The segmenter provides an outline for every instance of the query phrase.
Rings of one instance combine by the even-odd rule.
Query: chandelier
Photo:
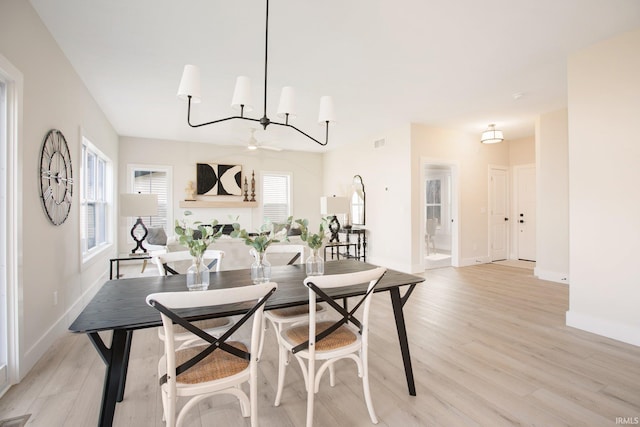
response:
[[[335,115],[332,98],[328,96],[321,96],[318,122],[325,125],[325,141],[322,142],[288,122],[290,117],[295,117],[294,105],[294,89],[288,86],[282,88],[277,114],[284,122],[272,121],[267,115],[268,28],[269,0],[266,0],[265,29],[264,81],[263,116],[259,118],[246,117],[243,113],[251,111],[250,90],[250,81],[248,77],[244,76],[237,77],[231,106],[239,111],[239,115],[232,116],[197,124],[192,124],[190,119],[191,103],[197,103],[201,102],[200,79],[200,69],[194,65],[185,65],[178,91],[178,97],[188,101],[187,122],[191,127],[196,128],[235,119],[240,119],[258,122],[265,129],[271,124],[292,128],[320,145],[324,146],[328,144],[329,122],[335,122]]]

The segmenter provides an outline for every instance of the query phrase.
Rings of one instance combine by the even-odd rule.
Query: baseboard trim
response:
[[[566,325],[609,338],[637,346],[640,346],[640,332],[637,327],[631,325],[605,319],[569,310],[566,313]]]
[[[85,291],[58,319],[36,342],[35,344],[24,353],[20,366],[19,381],[21,381],[40,359],[58,339],[68,332],[68,327],[90,300],[93,295],[99,290],[101,285],[105,282],[106,277],[106,273],[100,276],[92,285],[88,287]]]
[[[543,280],[551,281],[564,284],[569,284],[569,275],[566,273],[556,272],[545,270],[540,269],[536,266],[534,269],[534,275],[540,279]]]
[[[463,267],[475,265],[479,264],[483,264],[490,263],[491,261],[490,257],[486,256],[482,256],[484,257],[467,258],[460,260],[459,265],[459,267]]]

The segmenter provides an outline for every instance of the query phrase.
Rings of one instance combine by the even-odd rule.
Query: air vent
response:
[[[385,145],[385,141],[384,139],[381,139],[374,141],[374,148],[380,148],[384,146]]]

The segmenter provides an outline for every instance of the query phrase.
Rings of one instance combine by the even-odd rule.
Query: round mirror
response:
[[[358,225],[362,226],[365,225],[365,195],[364,186],[361,175],[354,175],[352,183],[352,191],[350,203],[351,207],[351,211],[352,225]]]

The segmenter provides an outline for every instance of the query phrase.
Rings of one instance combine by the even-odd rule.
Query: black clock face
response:
[[[71,158],[67,143],[63,135],[60,131],[53,129],[48,132],[43,142],[40,157],[40,169],[41,197],[44,209],[50,221],[55,225],[61,225],[67,218],[71,209],[73,189],[73,179]]]

